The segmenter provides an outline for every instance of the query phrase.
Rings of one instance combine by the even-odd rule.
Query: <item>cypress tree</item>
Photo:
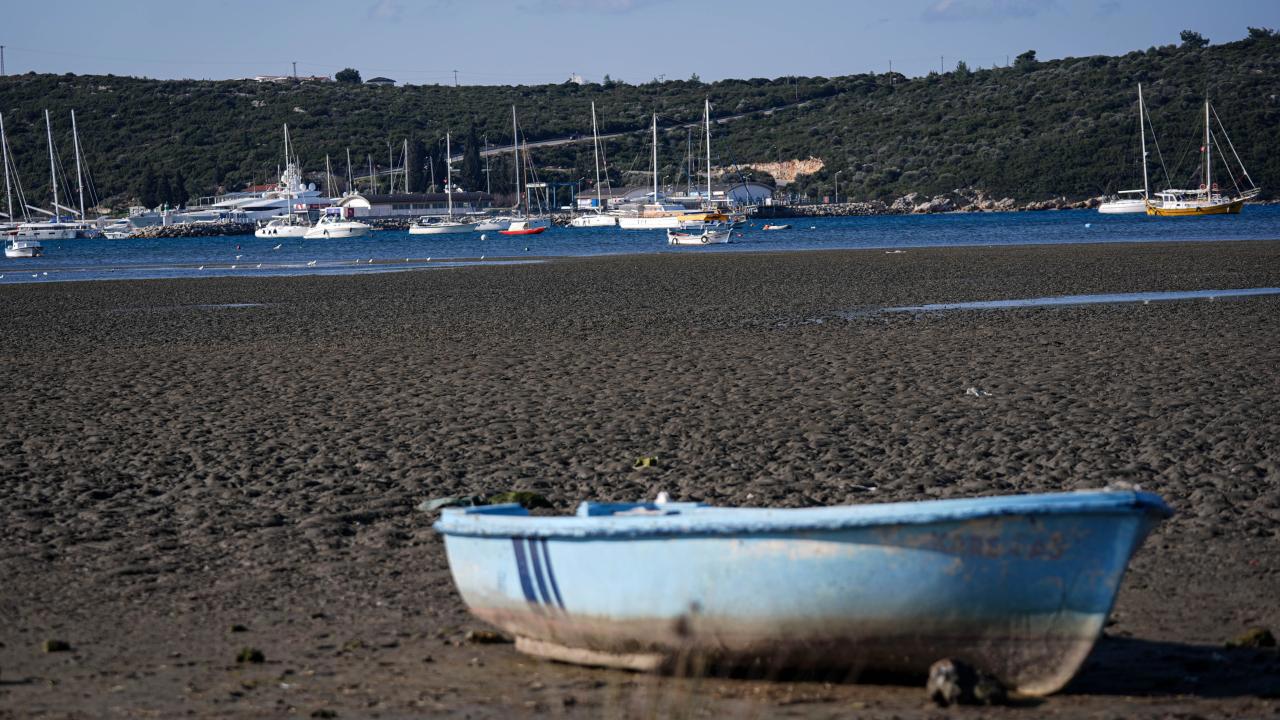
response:
[[[485,187],[480,152],[480,142],[474,121],[470,126],[466,137],[460,184],[463,189],[469,191],[480,191]]]

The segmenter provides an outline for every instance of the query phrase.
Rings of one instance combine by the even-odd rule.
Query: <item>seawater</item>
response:
[[[1240,215],[1197,218],[1154,218],[1143,215],[1103,215],[1091,210],[831,218],[798,218],[776,221],[791,223],[791,230],[762,232],[759,219],[734,233],[732,244],[701,247],[670,247],[662,231],[625,231],[615,228],[552,228],[540,235],[508,237],[496,233],[431,236],[415,236],[401,231],[380,231],[354,240],[301,240],[257,239],[251,235],[180,239],[78,240],[46,243],[44,257],[31,259],[0,259],[0,284],[81,280],[232,276],[323,275],[419,270],[550,257],[638,254],[689,254],[840,249],[908,250],[912,248],[1052,244],[1184,241],[1280,240],[1280,206],[1249,206]]]

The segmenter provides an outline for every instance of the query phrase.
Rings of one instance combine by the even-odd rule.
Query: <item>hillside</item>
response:
[[[521,129],[531,141],[580,135],[586,140],[532,153],[541,175],[573,180],[593,175],[590,136],[590,102],[596,101],[602,132],[637,131],[606,143],[614,182],[642,182],[649,163],[649,114],[658,111],[660,126],[696,121],[708,96],[716,117],[755,112],[714,128],[714,165],[740,166],[817,158],[822,169],[797,178],[791,187],[817,197],[830,194],[838,170],[841,198],[878,199],[972,187],[1025,202],[1061,195],[1079,199],[1139,183],[1135,87],[1142,81],[1162,150],[1175,184],[1191,183],[1201,129],[1198,111],[1206,89],[1254,179],[1274,198],[1280,176],[1280,40],[1274,35],[1198,49],[1170,45],[1115,57],[1100,56],[1039,62],[1026,58],[1009,68],[960,70],[910,80],[900,75],[878,75],[597,85],[372,87],[339,83],[284,85],[246,81],[162,81],[112,76],[24,75],[0,78],[0,108],[29,202],[48,206],[48,165],[43,110],[51,110],[61,163],[73,171],[68,111],[74,108],[99,196],[119,208],[140,196],[182,198],[272,180],[281,159],[281,125],[288,122],[304,164],[319,179],[328,152],[337,175],[345,175],[345,149],[349,147],[360,175],[370,154],[381,169],[388,164],[388,143],[420,142],[439,164],[445,130],[452,130],[457,154],[471,125],[494,145],[510,143],[511,104],[519,109]],[[699,155],[698,134],[679,129],[662,133],[662,178],[681,184],[688,142]],[[491,177],[496,193],[511,184],[509,159],[495,158]]]

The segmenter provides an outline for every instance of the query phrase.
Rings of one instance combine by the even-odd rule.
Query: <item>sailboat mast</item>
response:
[[[1138,87],[1139,101],[1139,115],[1141,146],[1141,154],[1144,184],[1143,187],[1144,193],[1143,195],[1144,201],[1149,201],[1149,183],[1147,161],[1146,162],[1147,154],[1145,147],[1145,129],[1143,96],[1141,83],[1140,82]]]
[[[56,176],[54,153],[49,112],[46,108],[45,112],[51,174],[51,183],[53,198],[54,219],[57,220],[58,210],[58,200]]]
[[[519,152],[518,145],[519,145],[515,106],[513,104],[512,108],[513,130],[513,164],[515,177],[516,209],[519,210],[521,200]]]
[[[12,222],[13,218],[12,196],[10,176],[8,150],[7,149],[7,139],[4,128],[2,112],[0,115],[0,154],[3,160],[5,177],[7,212],[6,218]]]
[[[450,191],[451,179],[452,172],[451,167],[451,137],[449,132],[446,132],[446,175],[444,187],[447,200],[447,215],[451,220],[453,216],[452,211],[452,195]]]
[[[657,152],[656,112],[653,116],[652,133],[653,142],[652,149],[653,181],[653,203],[658,205],[658,177]]]
[[[371,194],[376,194],[377,190],[376,179],[374,175],[372,163],[371,154],[367,154],[367,158],[370,184],[370,190]]]
[[[603,210],[603,205],[601,191],[601,184],[599,153],[599,143],[597,121],[595,103],[591,102],[593,134],[593,145],[595,166],[597,205],[597,211]]]
[[[73,132],[73,143],[76,161],[77,181],[77,186],[79,198],[79,215],[82,222],[85,218],[84,193],[82,170],[81,167],[80,147],[78,141],[78,135],[75,114],[74,110],[71,110],[71,117]]]
[[[349,147],[346,150],[348,185],[348,191],[353,192],[356,190],[353,183],[353,179],[351,157]]]
[[[326,177],[326,182],[325,186],[326,194],[329,198],[333,198],[332,189],[332,177],[330,161],[330,157],[327,152],[325,157]]]
[[[1205,168],[1204,179],[1206,198],[1212,197],[1211,166],[1211,141],[1210,130],[1209,101],[1206,96],[1205,105]]]
[[[289,139],[288,128],[287,123],[283,125],[284,143],[284,149],[285,163],[286,171],[292,160],[290,150],[290,144]]]
[[[705,142],[706,146],[707,197],[705,202],[708,209],[712,209],[712,193],[711,184],[712,180],[711,173],[710,127],[709,114],[709,99],[704,99],[704,111],[706,134]]]
[[[409,159],[407,138],[404,138],[402,146],[402,153],[404,180],[405,193],[411,192],[408,181],[408,165]]]

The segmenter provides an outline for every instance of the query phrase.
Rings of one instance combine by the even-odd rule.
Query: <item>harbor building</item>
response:
[[[338,199],[336,205],[344,209],[343,216],[358,218],[417,217],[422,216],[447,216],[449,196],[444,193],[397,193],[393,194],[351,194]],[[483,192],[453,192],[451,195],[454,215],[483,212],[492,207],[492,196]]]

